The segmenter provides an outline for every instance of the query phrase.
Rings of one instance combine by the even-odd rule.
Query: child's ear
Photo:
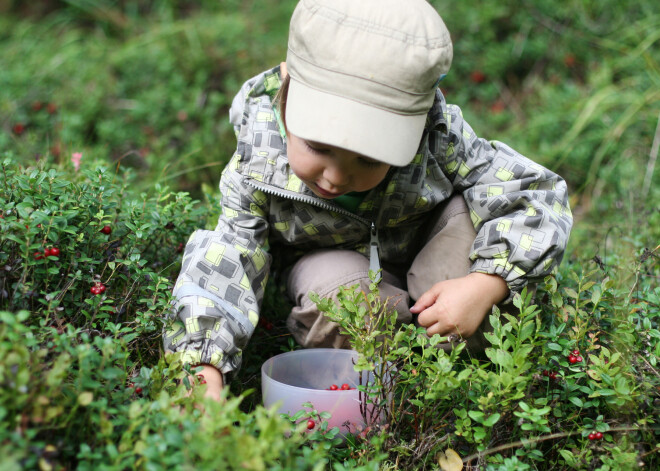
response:
[[[286,62],[281,62],[280,64],[281,78],[284,79],[288,75],[287,71]]]

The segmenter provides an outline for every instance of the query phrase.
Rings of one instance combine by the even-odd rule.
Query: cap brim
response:
[[[394,166],[405,166],[412,161],[419,146],[426,119],[426,114],[412,115],[399,114],[315,89],[291,77],[286,104],[286,124],[289,132],[303,139],[343,148]]]

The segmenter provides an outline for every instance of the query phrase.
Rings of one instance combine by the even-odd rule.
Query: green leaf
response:
[[[482,424],[488,427],[492,427],[494,424],[498,422],[501,416],[499,413],[497,413],[490,415]]]
[[[93,393],[89,391],[87,391],[80,394],[79,393],[78,399],[78,403],[82,406],[84,407],[88,405],[92,402],[93,398]]]
[[[571,396],[570,398],[569,396],[569,401],[575,405],[579,408],[582,408],[584,405],[582,400],[577,397],[573,396]]]

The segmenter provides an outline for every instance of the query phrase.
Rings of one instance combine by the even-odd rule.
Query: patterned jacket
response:
[[[380,258],[384,261],[413,260],[416,233],[436,206],[446,200],[454,192],[462,192],[478,234],[471,251],[472,271],[501,275],[513,293],[521,290],[526,283],[551,273],[561,261],[572,223],[565,181],[556,174],[524,157],[504,143],[478,138],[466,122],[457,106],[447,104],[439,91],[428,115],[426,129],[413,162],[406,167],[392,167],[383,182],[370,191],[354,214],[316,196],[290,170],[286,152],[286,141],[280,119],[272,101],[280,85],[280,73],[277,67],[248,80],[232,103],[230,117],[237,134],[238,148],[221,176],[222,213],[214,231],[198,230],[191,235],[185,250],[181,272],[174,288],[175,304],[172,319],[164,333],[164,345],[167,353],[179,353],[184,362],[213,364],[225,375],[240,368],[242,350],[250,338],[258,321],[260,306],[273,257],[283,253],[298,255],[315,248],[332,247],[356,250],[368,256],[372,223],[378,232]]]

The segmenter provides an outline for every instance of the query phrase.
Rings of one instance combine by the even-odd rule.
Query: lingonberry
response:
[[[571,68],[575,66],[576,62],[576,58],[573,54],[569,53],[564,56],[564,63],[567,67]]]
[[[112,228],[108,225],[106,225],[99,231],[102,232],[104,234],[108,235],[112,232]]]
[[[485,75],[482,71],[478,70],[474,70],[470,75],[470,78],[473,83],[482,83],[486,80],[486,76]]]
[[[307,421],[307,429],[310,430],[314,428],[316,424],[315,425],[315,421],[310,419],[310,420]]]
[[[592,432],[588,435],[588,439],[593,441],[594,440],[596,439],[596,433]]]
[[[60,249],[56,247],[52,247],[48,249],[46,249],[45,254],[47,257],[52,256],[54,256],[59,257],[60,253]]]
[[[14,133],[14,134],[19,135],[23,134],[25,127],[22,123],[16,123],[13,127],[12,129]]]
[[[330,390],[338,390],[338,386],[335,384],[333,384],[330,386]]]
[[[571,355],[568,356],[568,359],[569,363],[574,364],[577,362],[578,362],[577,357],[571,354]]]
[[[599,432],[595,432],[595,435],[594,433],[596,439],[599,440],[603,438],[603,433],[598,431]]]
[[[341,385],[341,390],[349,390],[350,388],[349,384],[345,383]]]
[[[580,355],[580,351],[576,349],[572,351],[572,353],[574,356],[578,356]]]
[[[34,252],[33,257],[37,260],[43,259],[44,258],[44,254],[40,252]]]
[[[576,362],[582,362],[583,360],[584,359],[580,356],[576,356]]]
[[[95,295],[101,294],[100,288],[96,286],[92,286],[90,289],[90,292]]]
[[[106,286],[101,283],[97,283],[97,286],[100,293],[102,293],[106,291]]]
[[[549,373],[549,378],[552,380],[556,380],[557,378],[557,373],[553,371]]]
[[[138,387],[135,388],[135,392],[138,394],[141,394],[142,392],[142,388],[138,386]]]

